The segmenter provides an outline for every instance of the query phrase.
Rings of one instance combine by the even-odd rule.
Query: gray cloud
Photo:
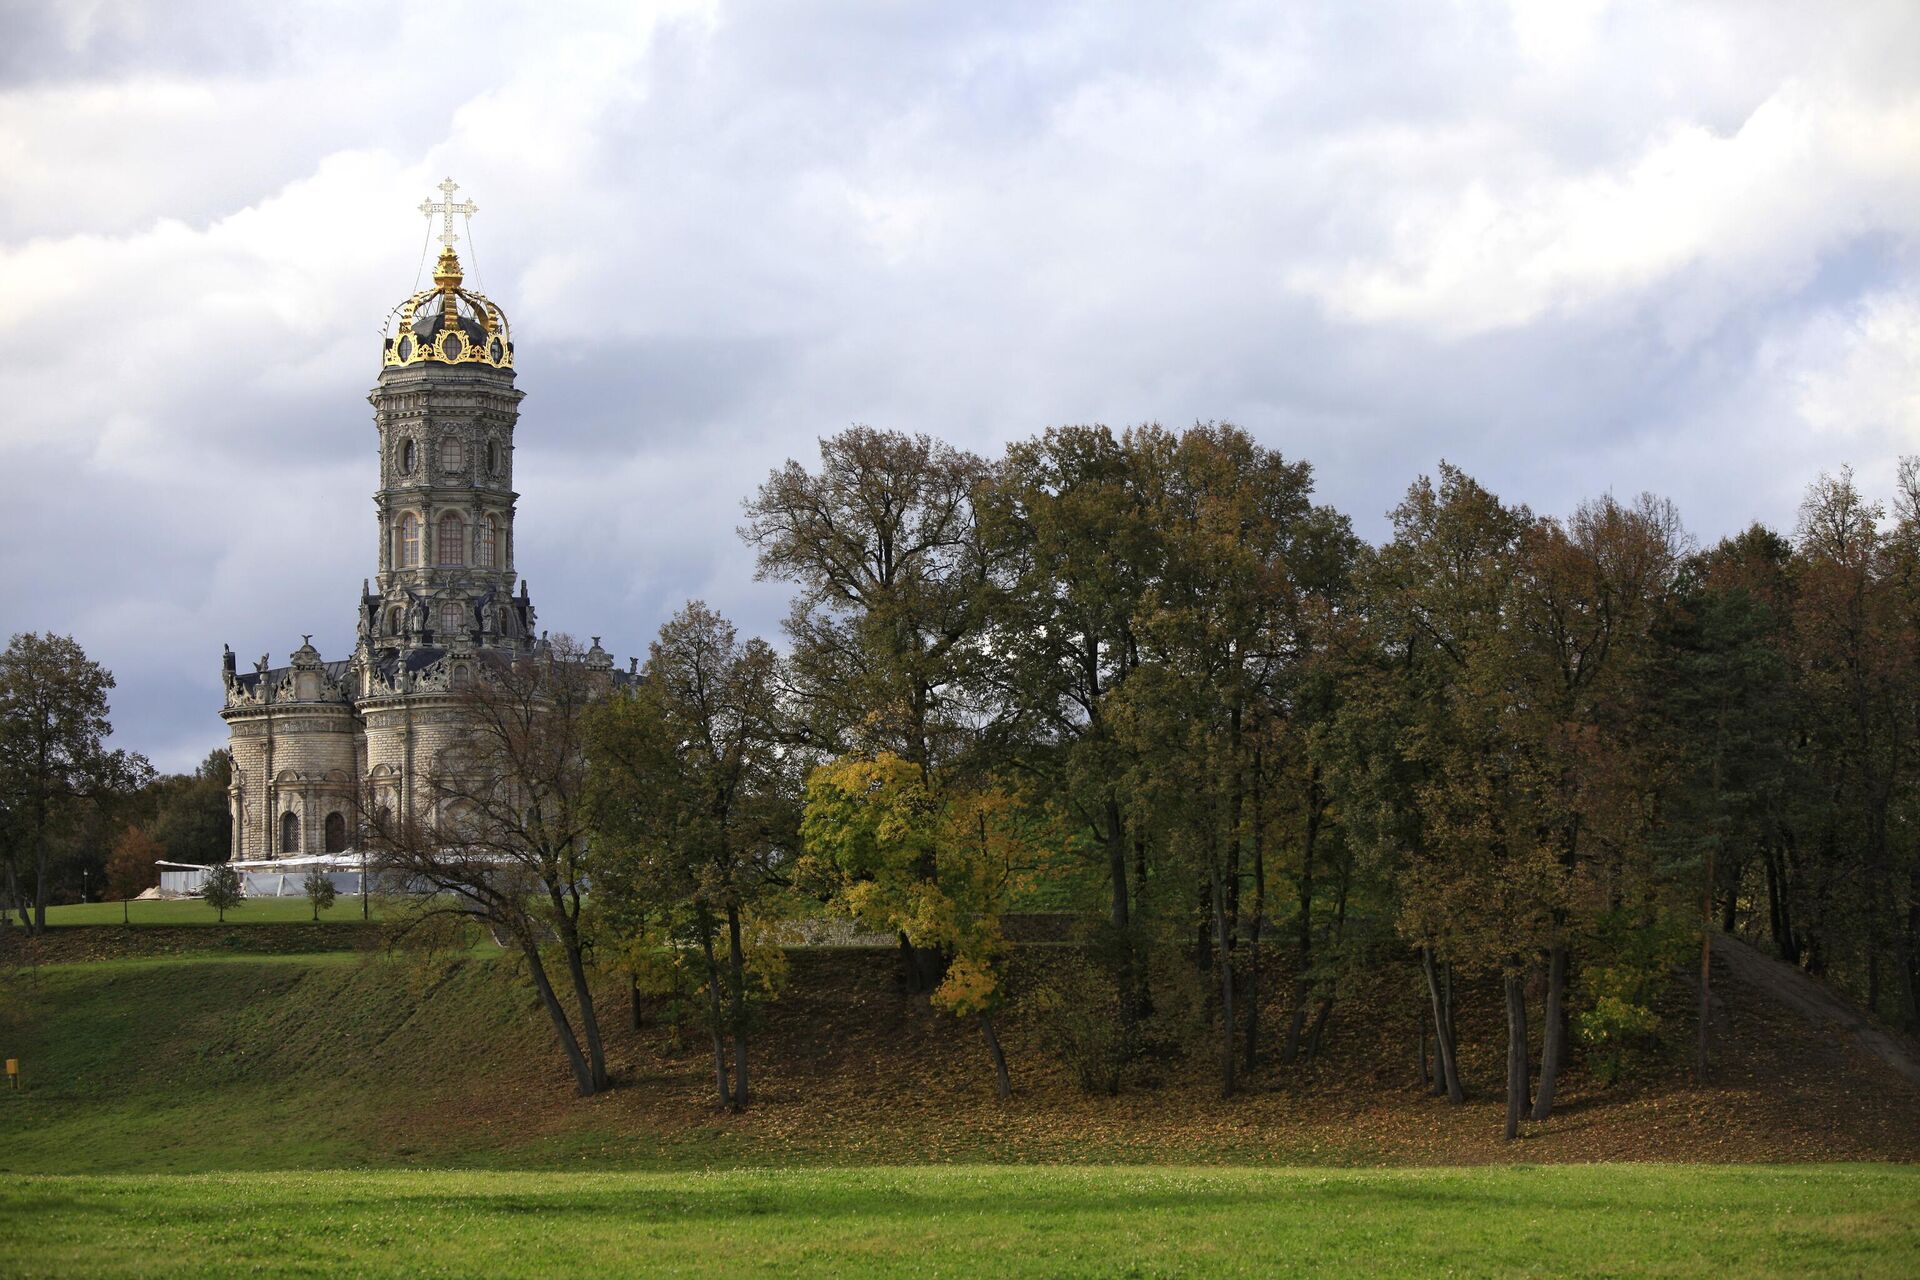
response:
[[[1232,419],[1316,466],[1322,491],[1372,536],[1410,479],[1446,456],[1512,499],[1557,512],[1598,491],[1667,493],[1709,539],[1756,518],[1790,526],[1801,487],[1820,469],[1851,461],[1874,486],[1920,433],[1920,16],[1908,5],[1488,3],[1454,5],[900,6],[890,4],[569,6],[566,21],[507,3],[442,10],[97,4],[7,6],[0,64],[0,471],[0,627],[70,631],[117,672],[120,740],[180,768],[217,743],[218,646],[284,655],[306,631],[334,655],[350,645],[354,591],[373,566],[371,386],[381,314],[414,286],[423,236],[414,205],[448,171],[480,205],[469,267],[514,318],[521,354],[520,557],[545,622],[639,654],[665,614],[693,594],[772,634],[785,604],[734,537],[740,501],[775,464],[852,422],[933,432],[984,452],[1056,422]]]

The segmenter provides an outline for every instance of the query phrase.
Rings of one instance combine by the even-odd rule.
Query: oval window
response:
[[[504,345],[498,337],[493,337],[488,344],[487,351],[489,359],[496,365],[500,363],[504,354]]]
[[[410,335],[405,335],[400,338],[397,349],[398,358],[403,362],[411,359],[414,353],[415,343],[414,338]]]
[[[457,360],[465,349],[465,340],[463,335],[457,331],[450,330],[442,334],[439,340],[439,347],[442,358],[450,361]]]
[[[496,475],[499,473],[499,447],[497,442],[489,441],[487,445],[486,460],[488,473]]]
[[[415,443],[410,439],[406,439],[402,445],[399,463],[399,469],[402,474],[410,473],[414,468],[416,459]]]

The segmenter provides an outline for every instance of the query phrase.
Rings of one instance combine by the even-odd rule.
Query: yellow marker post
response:
[[[10,1084],[16,1091],[19,1087],[19,1063],[17,1059],[10,1058],[5,1060],[5,1068]]]

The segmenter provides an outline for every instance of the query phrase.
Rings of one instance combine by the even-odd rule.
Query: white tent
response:
[[[313,855],[294,855],[276,859],[234,861],[230,864],[239,875],[244,895],[248,897],[299,897],[305,894],[305,879],[311,869],[318,867],[324,871],[340,896],[358,895],[363,859],[357,852]],[[160,870],[162,896],[197,895],[203,891],[209,866],[162,861],[157,863]]]

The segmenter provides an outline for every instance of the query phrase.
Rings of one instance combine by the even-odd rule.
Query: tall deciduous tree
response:
[[[692,602],[661,627],[638,688],[595,709],[587,728],[601,888],[610,920],[635,929],[651,924],[690,934],[703,959],[719,1104],[739,1111],[749,1102],[748,1042],[749,949],[744,931],[769,886],[783,880],[798,818],[778,691],[780,662],[763,640],[739,641],[733,624],[700,602]],[[724,1040],[731,1037],[731,1082]]]
[[[799,588],[785,626],[791,641],[788,669],[811,744],[825,754],[893,752],[929,775],[970,742],[975,728],[964,698],[976,662],[989,570],[973,501],[987,469],[981,459],[929,438],[857,426],[821,441],[819,470],[811,473],[796,460],[773,472],[746,506],[741,535],[758,551],[758,577],[789,581]],[[934,964],[902,939],[908,981],[918,991],[931,988]]]
[[[949,756],[960,721],[960,695],[981,618],[987,571],[972,500],[986,470],[980,459],[929,438],[856,427],[821,441],[820,469],[811,473],[796,460],[775,471],[747,504],[741,534],[758,552],[758,576],[791,582],[799,588],[786,627],[792,642],[792,673],[818,744],[833,751],[892,751],[927,771]]]
[[[28,883],[31,879],[31,929],[43,932],[50,889],[49,856],[61,824],[71,821],[79,803],[136,788],[152,774],[144,756],[105,747],[110,732],[108,693],[115,686],[111,673],[90,658],[71,637],[25,633],[15,635],[0,658],[0,807],[0,835],[5,838],[8,901],[26,918]]]
[[[610,663],[603,665],[562,635],[526,654],[490,661],[460,699],[461,731],[433,763],[424,809],[415,811],[412,797],[370,791],[359,805],[377,876],[434,892],[417,909],[416,921],[447,915],[468,916],[487,923],[518,947],[583,1097],[608,1088],[604,1051],[587,971],[584,909],[592,868],[583,723],[593,703],[611,691]],[[545,958],[549,946],[556,951],[574,995],[577,1025],[555,992]]]

